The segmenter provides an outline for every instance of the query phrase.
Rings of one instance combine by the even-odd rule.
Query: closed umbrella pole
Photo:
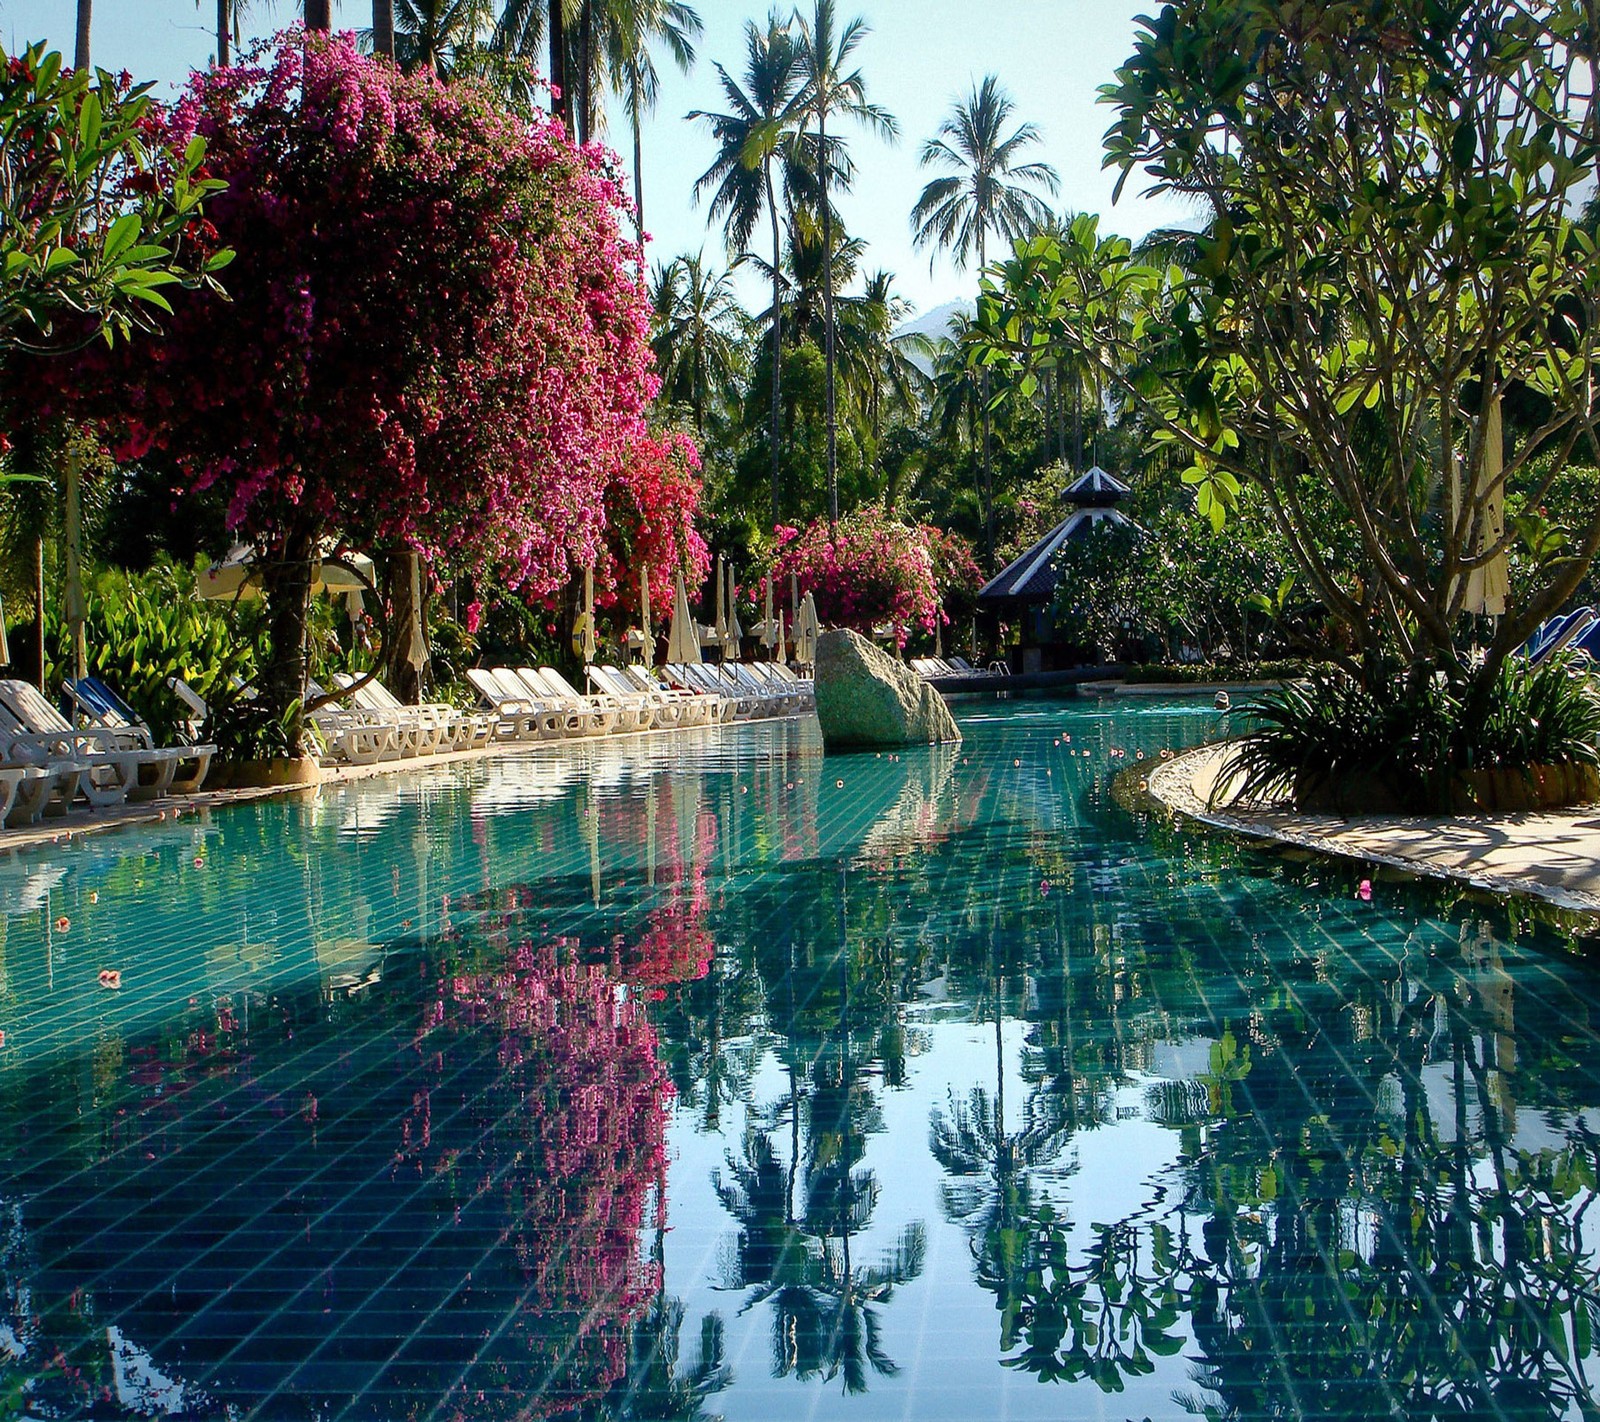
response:
[[[0,664],[9,666],[11,662],[11,655],[7,639],[3,604],[0,604]]]
[[[727,581],[728,642],[724,652],[725,658],[735,660],[739,658],[743,630],[737,616],[735,592],[736,585],[733,566],[730,561],[726,571]]]
[[[594,600],[593,567],[586,567],[584,573],[584,605],[583,656],[586,665],[592,665],[595,659],[597,648],[594,625]]]
[[[64,573],[65,577],[64,610],[70,636],[74,680],[87,676],[85,624],[87,615],[87,608],[82,576],[81,515],[81,470],[76,450],[69,448],[66,469]]]
[[[774,648],[777,641],[774,617],[772,577],[769,571],[765,579],[764,614],[762,642],[770,650]]]
[[[644,642],[643,653],[643,661],[646,666],[653,664],[653,635],[652,631],[648,567],[641,567],[640,575],[641,591],[641,619]]]
[[[723,555],[719,554],[716,563],[715,614],[714,625],[719,644],[725,648],[728,630],[724,580],[725,570]]]

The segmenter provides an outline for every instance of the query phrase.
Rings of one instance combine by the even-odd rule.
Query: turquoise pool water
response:
[[[1586,1417],[1595,1415],[1600,976],[1553,933],[1503,905],[1380,881],[1364,902],[1354,869],[1289,861],[1144,823],[1111,803],[1111,775],[1214,731],[1208,704],[1083,701],[968,710],[962,748],[824,759],[813,726],[794,722],[533,753],[102,836],[0,865],[0,1417],[901,1419]]]

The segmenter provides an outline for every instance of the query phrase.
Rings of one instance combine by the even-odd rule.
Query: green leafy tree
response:
[[[654,270],[650,290],[654,330],[652,344],[662,383],[659,400],[689,410],[698,436],[705,437],[708,414],[732,402],[746,364],[742,345],[751,320],[738,301],[730,272],[710,269],[702,254],[680,256]]]
[[[162,288],[178,283],[214,285],[209,276],[232,259],[228,251],[213,254],[196,275],[181,258],[187,234],[201,219],[204,199],[223,185],[202,175],[207,145],[197,138],[181,153],[173,153],[146,135],[151,114],[150,85],[128,88],[103,71],[65,70],[60,55],[35,44],[16,56],[0,56],[0,283],[0,357],[20,353],[53,353],[102,336],[106,341],[153,327],[161,312],[171,311]]]
[[[1574,200],[1594,175],[1597,113],[1586,99],[1600,78],[1593,11],[1581,0],[1402,0],[1389,4],[1182,0],[1143,24],[1131,58],[1104,93],[1118,115],[1107,137],[1107,164],[1203,202],[1218,217],[1194,239],[1192,268],[1162,267],[1099,238],[1091,221],[1075,222],[1065,242],[1035,238],[983,302],[990,362],[1036,373],[1024,341],[1082,351],[1183,455],[1203,513],[1223,524],[1247,482],[1257,487],[1307,583],[1363,650],[1392,649],[1418,678],[1440,667],[1484,704],[1506,656],[1578,586],[1600,544],[1600,500],[1589,502],[1566,539],[1530,561],[1491,631],[1474,614],[1500,604],[1480,592],[1525,530],[1502,513],[1512,495],[1534,505],[1569,456],[1595,459],[1594,378],[1600,331],[1600,272],[1592,236],[1571,220]],[[1329,520],[1350,531],[1359,549],[1354,565],[1329,561],[1321,533]],[[1527,411],[1502,437],[1502,406]],[[1488,644],[1481,664],[1467,656],[1475,640]]]
[[[886,110],[867,101],[865,75],[851,66],[856,49],[871,31],[860,17],[839,27],[833,0],[816,0],[811,16],[797,13],[799,34],[796,45],[805,87],[802,101],[807,118],[816,121],[819,189],[818,197],[823,252],[833,251],[833,214],[830,201],[830,171],[834,165],[828,131],[829,119],[850,119],[866,125],[890,142],[899,135],[896,120]],[[835,291],[830,269],[824,273],[824,344],[826,395],[827,461],[830,522],[836,523],[839,515],[837,460]]]
[[[1055,168],[1044,162],[1017,162],[1024,151],[1040,142],[1039,130],[1031,123],[1020,123],[1007,134],[1015,112],[1015,103],[991,73],[942,121],[934,137],[925,141],[919,154],[919,165],[946,171],[926,184],[911,214],[915,247],[947,252],[960,272],[975,258],[980,271],[987,263],[987,243],[991,233],[1014,241],[1050,218],[1049,210],[1040,192],[1055,194],[1060,184]],[[990,446],[991,431],[985,375],[982,452],[987,554],[992,572],[995,553],[994,504]]]
[[[803,120],[805,91],[799,52],[789,31],[773,13],[764,29],[749,20],[745,27],[745,64],[741,82],[719,64],[715,66],[727,108],[723,113],[694,110],[687,117],[708,127],[719,148],[712,163],[695,185],[696,200],[710,194],[710,220],[721,220],[730,253],[744,254],[764,213],[770,223],[772,293],[770,343],[769,467],[772,523],[778,520],[781,467],[780,413],[782,397],[782,214],[779,203],[780,185],[788,199],[801,184],[804,162],[798,135]]]

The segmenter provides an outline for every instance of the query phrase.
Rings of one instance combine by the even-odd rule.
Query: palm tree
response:
[[[332,29],[331,14],[332,0],[304,0],[304,25],[307,30],[327,32]]]
[[[87,69],[91,63],[92,0],[77,0],[74,63],[75,69]]]
[[[696,59],[694,42],[704,30],[698,13],[683,0],[610,0],[605,14],[605,51],[613,88],[623,100],[631,127],[636,224],[641,245],[645,237],[642,180],[642,116],[654,111],[659,93],[659,76],[651,52],[652,43],[660,42],[681,71],[687,74]]]
[[[870,430],[875,442],[881,439],[886,414],[895,410],[915,416],[927,381],[912,355],[931,356],[933,347],[920,333],[895,334],[914,312],[911,303],[893,291],[894,274],[880,269],[867,276],[861,294],[841,297],[838,326],[839,356],[844,383],[864,425]]]
[[[745,27],[746,56],[741,85],[718,63],[716,69],[728,109],[724,114],[695,110],[686,117],[707,124],[719,147],[713,162],[695,185],[695,198],[711,193],[710,220],[722,219],[729,253],[744,254],[764,211],[770,220],[772,248],[770,275],[772,284],[770,449],[772,522],[777,524],[779,503],[782,322],[781,317],[782,222],[773,167],[778,166],[786,197],[800,184],[803,158],[796,136],[803,120],[806,97],[796,43],[785,25],[773,13],[764,30],[748,20]]]
[[[552,90],[551,111],[572,131],[573,106],[567,79],[570,24],[576,19],[580,0],[506,0],[495,26],[493,45],[499,53],[538,64],[540,47],[547,41],[548,62],[544,72]]]
[[[389,0],[392,11],[392,55],[407,73],[425,69],[442,79],[449,79],[458,59],[477,45],[490,26],[492,14],[487,0]],[[375,17],[372,42],[376,52],[378,26]]]
[[[730,272],[714,272],[699,254],[682,256],[656,268],[651,284],[651,299],[655,319],[652,345],[662,382],[661,397],[664,403],[690,409],[698,435],[704,436],[709,408],[731,401],[743,368],[742,339],[750,320],[737,298]]]
[[[991,232],[1012,239],[1050,220],[1050,210],[1037,190],[1054,194],[1059,188],[1058,174],[1047,162],[1016,163],[1019,154],[1041,140],[1037,127],[1021,122],[1007,135],[1016,106],[994,75],[987,75],[966,100],[960,100],[919,152],[919,165],[948,170],[926,185],[911,214],[915,246],[947,251],[960,272],[975,255],[980,271],[987,263],[987,238]],[[984,396],[982,462],[985,531],[989,566],[993,570],[995,539],[987,372],[980,377]]]
[[[888,111],[867,102],[865,80],[860,70],[847,69],[854,51],[871,30],[859,16],[838,31],[833,0],[816,0],[811,18],[795,14],[800,31],[797,47],[806,87],[805,106],[807,117],[816,120],[823,251],[832,251],[832,212],[829,194],[829,174],[833,164],[827,127],[830,116],[851,118],[870,126],[888,141],[898,136],[898,126]],[[835,367],[836,355],[832,281],[825,280],[824,293],[826,425],[830,525],[838,522]]]

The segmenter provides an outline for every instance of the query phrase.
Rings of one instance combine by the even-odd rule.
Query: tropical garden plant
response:
[[[271,652],[259,689],[279,711],[302,697],[311,553],[329,533],[373,552],[416,549],[436,571],[485,571],[534,595],[551,595],[602,551],[607,488],[649,462],[648,404],[654,392],[644,294],[628,265],[633,250],[619,231],[623,192],[604,157],[573,149],[558,121],[529,122],[505,112],[486,88],[467,82],[444,87],[359,55],[350,39],[286,36],[239,68],[197,76],[167,122],[173,140],[207,137],[213,170],[230,184],[213,213],[221,236],[241,252],[228,303],[197,293],[175,304],[164,336],[133,361],[105,352],[79,359],[70,375],[126,456],[160,449],[190,489],[223,489],[231,528],[259,549],[268,601]]]

